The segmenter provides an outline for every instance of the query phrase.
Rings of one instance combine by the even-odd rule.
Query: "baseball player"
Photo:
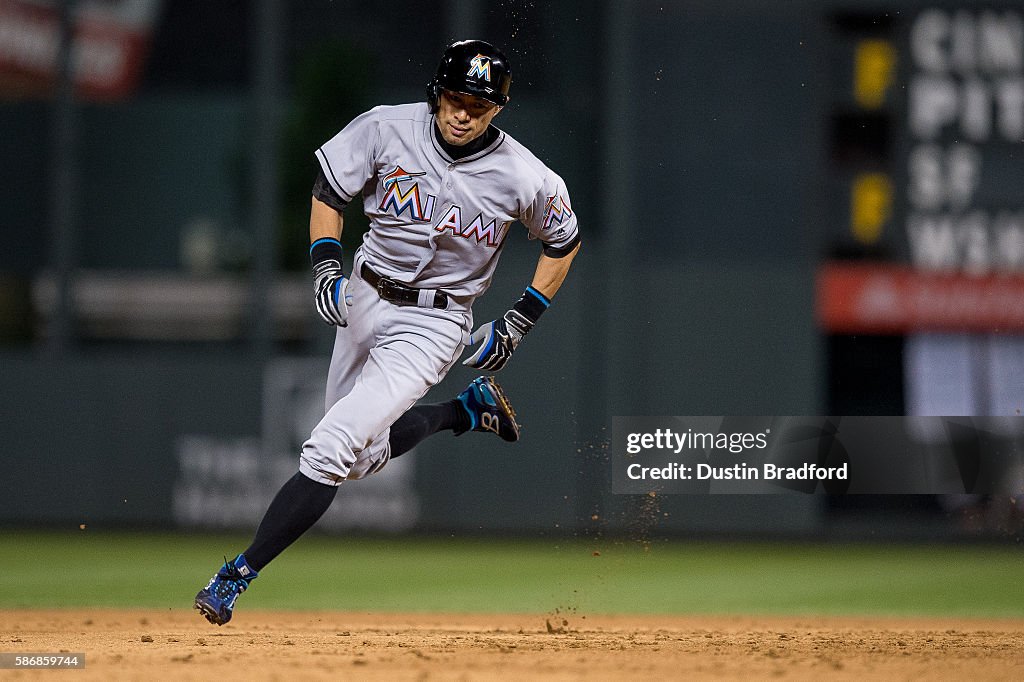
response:
[[[477,378],[452,401],[417,405],[417,401],[443,378],[469,345],[472,351],[463,364],[489,372],[501,370],[547,308],[562,283],[580,246],[576,219],[563,180],[514,139],[491,123],[508,101],[512,70],[504,54],[486,41],[472,40],[454,43],[445,50],[427,93],[427,102],[375,108],[359,116],[315,152],[321,170],[313,189],[310,223],[311,257],[316,309],[326,323],[338,327],[327,382],[326,413],[302,447],[298,471],[276,494],[247,549],[223,565],[196,597],[195,606],[212,623],[222,625],[231,619],[235,602],[270,561],[308,530],[326,512],[342,482],[367,477],[435,432],[491,432],[509,442],[519,439],[519,425],[506,395],[490,375]],[[518,220],[543,247],[533,277],[520,299],[500,318],[473,329],[472,304],[490,285],[507,233]],[[344,207],[359,193],[371,226],[355,253],[352,273],[344,275],[341,243]]]

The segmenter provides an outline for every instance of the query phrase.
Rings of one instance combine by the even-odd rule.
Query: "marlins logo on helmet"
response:
[[[490,58],[485,55],[479,53],[470,60],[470,68],[467,72],[467,76],[478,76],[489,82],[491,81],[491,74],[490,70],[491,64]]]

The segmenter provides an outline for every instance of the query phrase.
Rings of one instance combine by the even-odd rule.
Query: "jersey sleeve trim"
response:
[[[348,202],[344,201],[337,193],[327,179],[322,169],[320,168],[311,194],[319,201],[329,206],[339,213],[343,212],[347,206]]]
[[[346,203],[351,202],[354,197],[343,190],[336,176],[326,155],[321,147],[316,150],[315,154],[320,163],[321,167],[327,178],[331,187],[342,201]]]
[[[580,234],[577,232],[570,242],[562,246],[554,246],[544,243],[543,250],[543,254],[550,258],[559,259],[568,256],[580,244],[581,240]]]

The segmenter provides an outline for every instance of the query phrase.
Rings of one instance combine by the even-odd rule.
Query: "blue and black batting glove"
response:
[[[530,285],[512,308],[505,313],[502,317],[481,326],[472,334],[470,343],[477,347],[473,355],[464,361],[464,365],[482,370],[495,372],[504,368],[513,353],[527,333],[532,330],[541,315],[550,306],[550,300]]]
[[[310,248],[310,256],[314,280],[314,289],[316,309],[321,318],[329,325],[343,327],[347,326],[348,307],[351,303],[351,297],[347,293],[348,279],[344,276],[342,268],[343,252],[340,242],[332,238],[324,238],[314,241]]]

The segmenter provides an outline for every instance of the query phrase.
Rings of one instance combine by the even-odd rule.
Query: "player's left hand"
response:
[[[471,336],[471,345],[479,344],[473,355],[464,361],[464,365],[478,369],[495,372],[501,370],[507,363],[523,338],[533,327],[534,323],[515,309],[511,309],[501,318],[480,326]]]
[[[343,274],[343,249],[338,239],[331,237],[322,237],[313,242],[310,248],[310,256],[314,279],[313,285],[316,308],[319,315],[329,325],[343,327],[347,327],[348,307],[352,305],[352,297],[346,292],[350,280]]]
[[[319,315],[329,325],[347,327],[348,308],[352,303],[352,297],[347,292],[349,280],[342,273],[340,266],[331,267],[334,261],[327,261],[315,270],[314,284],[316,308]]]

